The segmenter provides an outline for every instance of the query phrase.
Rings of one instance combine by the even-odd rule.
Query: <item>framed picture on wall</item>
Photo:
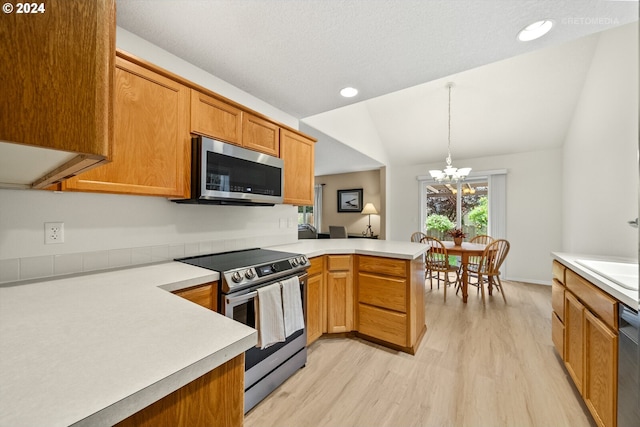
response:
[[[354,212],[358,213],[362,211],[363,207],[363,189],[351,189],[349,190],[337,190],[338,198],[338,212]]]

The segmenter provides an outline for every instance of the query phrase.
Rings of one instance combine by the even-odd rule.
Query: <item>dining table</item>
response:
[[[442,241],[446,248],[448,255],[458,256],[461,258],[462,276],[461,280],[462,284],[462,295],[463,303],[467,303],[468,293],[468,281],[469,277],[468,270],[469,258],[477,256],[478,257],[482,256],[487,245],[467,242],[462,242],[461,245],[457,245],[452,241]]]

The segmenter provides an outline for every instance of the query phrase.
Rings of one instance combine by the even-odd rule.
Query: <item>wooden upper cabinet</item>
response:
[[[279,158],[280,147],[279,142],[279,127],[273,123],[264,119],[255,116],[247,112],[243,112],[242,131],[242,144],[245,148],[265,153]]]
[[[204,94],[191,88],[191,132],[197,134],[221,140],[230,143],[238,145],[242,145],[242,110],[213,97]]]
[[[284,188],[284,203],[301,206],[308,205],[313,205],[314,195],[314,141],[299,134],[290,131],[286,129],[281,129],[280,136],[280,156],[284,162],[285,187]]]
[[[190,156],[189,113],[189,89],[181,84],[118,56],[116,60],[114,115],[115,113],[114,138],[112,162],[71,179],[63,183],[62,190],[73,190],[172,197],[189,197],[189,183],[188,179]]]
[[[30,170],[36,167],[43,178],[27,183],[41,188],[84,169],[94,167],[109,158],[113,121],[112,111],[113,69],[115,58],[115,0],[76,1],[60,0],[47,0],[46,3],[37,2],[47,9],[42,13],[2,13],[0,28],[1,47],[0,56],[1,95],[0,100],[0,140],[16,144],[0,144],[0,158],[8,154],[1,149],[19,150],[25,145],[69,152],[72,158],[61,166],[56,162],[57,156],[41,155],[29,164]],[[17,165],[15,169],[17,175],[27,173]],[[6,180],[20,179],[20,176],[9,176]]]

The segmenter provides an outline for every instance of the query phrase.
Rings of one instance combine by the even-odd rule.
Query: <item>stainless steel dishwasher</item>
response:
[[[640,426],[640,350],[639,346],[640,336],[640,316],[638,312],[620,304],[619,309],[619,342],[618,365],[618,427],[635,427]]]

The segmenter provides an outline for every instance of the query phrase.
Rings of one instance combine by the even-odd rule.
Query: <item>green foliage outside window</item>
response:
[[[435,215],[429,215],[426,220],[426,226],[427,230],[436,230],[441,232],[445,232],[455,227],[455,225],[447,216],[443,215],[433,214]]]
[[[468,215],[468,219],[478,228],[485,229],[488,223],[488,202],[487,197],[481,197],[478,204],[470,211]]]

